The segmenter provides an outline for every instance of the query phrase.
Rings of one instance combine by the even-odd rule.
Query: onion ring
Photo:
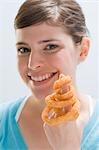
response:
[[[53,86],[53,89],[54,93],[51,93],[53,94],[47,96],[45,99],[46,106],[42,112],[42,115],[41,116],[43,121],[49,125],[56,125],[60,123],[69,121],[77,119],[78,115],[79,117],[80,109],[80,102],[76,96],[74,91],[74,87],[72,86],[71,77],[69,76],[63,76],[56,81],[55,82]],[[65,86],[66,84],[66,90],[64,91],[66,91],[64,94],[63,90],[63,86]],[[70,109],[67,109],[68,108]]]

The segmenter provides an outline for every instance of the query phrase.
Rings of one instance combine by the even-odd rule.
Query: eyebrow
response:
[[[29,45],[27,43],[23,42],[17,42],[16,45]]]
[[[39,43],[42,44],[40,43],[45,43],[55,41],[60,41],[57,39],[47,39],[49,40],[44,40],[37,42]]]
[[[37,43],[41,44],[46,43],[54,41],[59,41],[61,40],[53,39],[49,39],[47,40],[42,40]],[[17,42],[16,45],[27,45],[28,47],[28,44],[24,42]]]

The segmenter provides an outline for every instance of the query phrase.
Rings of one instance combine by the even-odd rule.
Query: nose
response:
[[[38,70],[42,68],[43,64],[43,60],[41,55],[37,53],[33,53],[31,52],[30,56],[29,54],[28,64],[28,68],[32,70]]]

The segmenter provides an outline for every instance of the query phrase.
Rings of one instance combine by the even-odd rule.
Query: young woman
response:
[[[19,10],[15,18],[14,25],[15,29],[16,41],[18,68],[21,77],[26,84],[31,90],[31,95],[24,98],[20,98],[16,101],[8,104],[4,104],[4,106],[0,106],[0,149],[18,149],[53,150],[80,150],[78,149],[86,150],[90,149],[98,150],[98,136],[96,136],[96,128],[99,121],[98,116],[97,106],[95,106],[95,103],[90,96],[80,92],[76,85],[76,71],[77,67],[81,62],[85,60],[88,54],[90,45],[90,40],[88,36],[88,31],[85,23],[85,19],[82,10],[79,5],[75,0],[26,0],[22,5]],[[61,74],[68,75],[72,76],[72,82],[75,89],[76,95],[80,102],[80,115],[76,120],[63,123],[54,126],[50,126],[43,122],[41,118],[41,114],[44,108],[45,104],[45,97],[53,92],[53,83],[58,79]],[[96,118],[97,122],[95,123]]]

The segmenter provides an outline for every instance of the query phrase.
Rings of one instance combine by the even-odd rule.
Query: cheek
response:
[[[25,79],[27,75],[27,61],[22,58],[18,58],[17,64],[19,73],[22,78]]]
[[[74,56],[72,54],[64,52],[61,52],[59,53],[53,57],[49,59],[51,60],[50,63],[52,66],[53,64],[53,67],[57,68],[59,72],[66,74],[72,74],[73,71],[74,73],[75,67],[76,65]]]

